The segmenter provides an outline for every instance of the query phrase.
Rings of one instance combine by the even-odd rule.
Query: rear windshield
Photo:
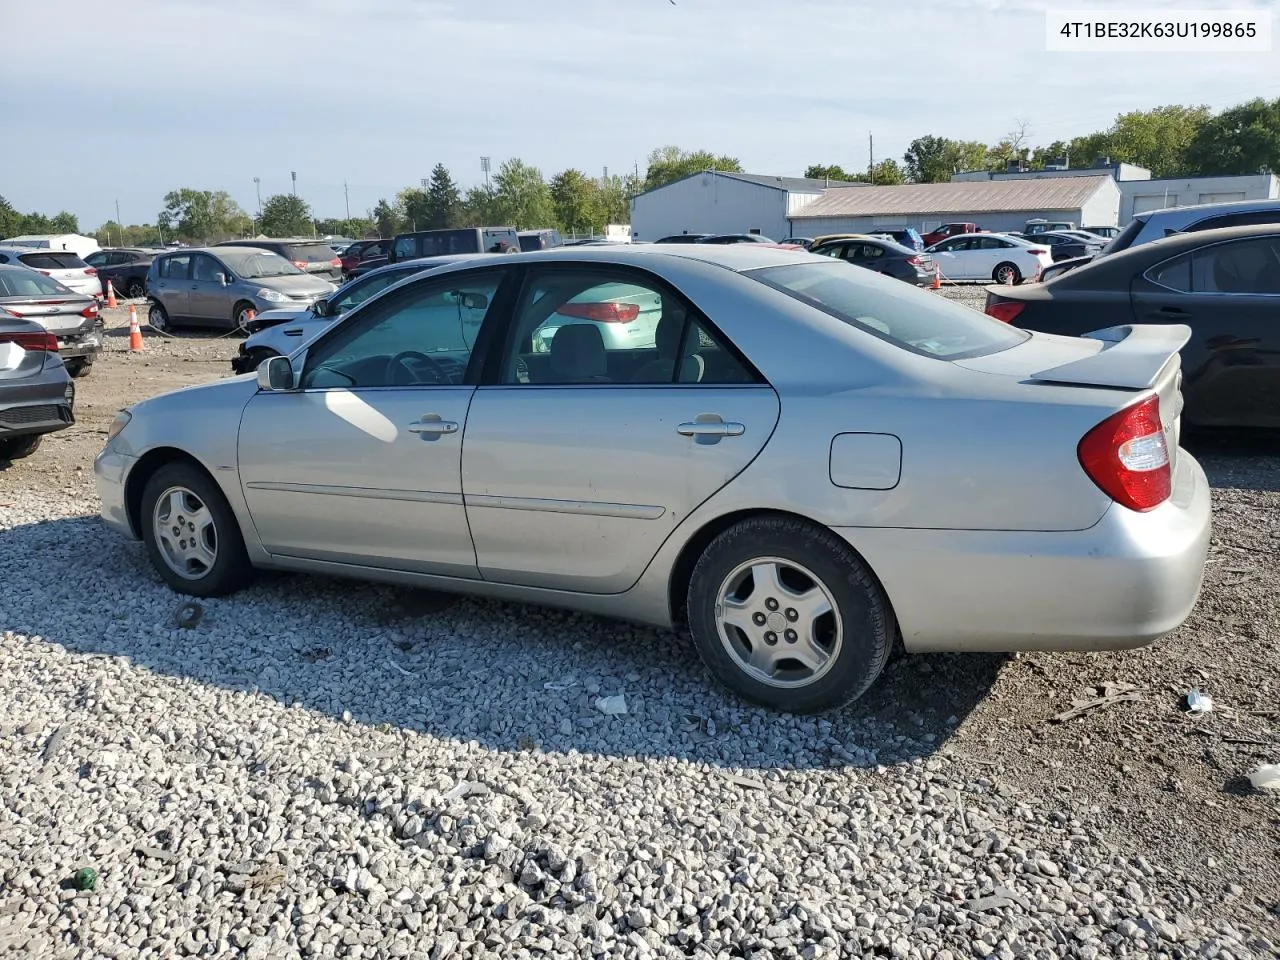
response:
[[[42,253],[21,254],[18,259],[28,266],[34,269],[84,269],[87,265],[80,257],[71,253],[57,252]]]
[[[302,271],[279,255],[267,252],[243,251],[228,249],[219,249],[218,257],[239,277],[249,279],[294,275],[302,275]]]
[[[1134,217],[1101,251],[1105,254],[1115,253],[1128,248],[1145,225],[1147,217]]]
[[[1029,333],[942,298],[909,288],[899,282],[868,283],[861,268],[837,261],[830,263],[806,263],[752,270],[744,274],[848,324],[912,352],[945,361],[985,355],[1011,348],[1029,338]]]
[[[289,244],[284,248],[287,252],[289,257],[294,261],[311,263],[331,261],[338,256],[329,244]]]
[[[36,297],[66,295],[73,295],[72,291],[51,278],[32,270],[20,269],[0,269],[0,295],[18,297]]]

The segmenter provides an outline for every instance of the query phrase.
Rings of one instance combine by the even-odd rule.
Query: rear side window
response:
[[[1147,272],[1147,278],[1154,283],[1183,293],[1259,295],[1280,295],[1280,235],[1218,243],[1187,253],[1158,265]]]
[[[33,269],[42,270],[65,269],[55,255],[47,253],[31,253],[20,255],[18,259],[27,266]]]
[[[162,278],[170,278],[177,279],[189,277],[190,255],[171,256],[160,263],[159,274]]]
[[[1114,253],[1128,248],[1147,223],[1147,217],[1134,217],[1104,248],[1103,253]]]
[[[915,291],[895,281],[871,284],[863,271],[851,271],[828,263],[804,263],[749,271],[744,274],[856,328],[919,355],[948,360],[981,356],[1008,349],[1026,340],[1031,334],[952,302]]]
[[[1210,217],[1200,221],[1187,228],[1188,232],[1237,226],[1271,224],[1280,224],[1280,209],[1265,211],[1257,211]]]

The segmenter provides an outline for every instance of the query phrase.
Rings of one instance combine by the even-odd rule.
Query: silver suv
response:
[[[277,254],[261,249],[229,246],[213,248],[186,248],[158,255],[152,262],[146,278],[146,292],[150,301],[148,322],[156,331],[164,331],[180,323],[243,329],[251,315],[274,308],[289,306],[304,308],[338,289],[333,283],[307,273]]]

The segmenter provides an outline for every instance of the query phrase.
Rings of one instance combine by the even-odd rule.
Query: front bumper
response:
[[[47,434],[68,428],[75,423],[72,398],[64,396],[57,398],[43,398],[4,406],[0,406],[0,438]]]
[[[126,456],[115,451],[108,445],[99,453],[94,462],[95,481],[100,501],[100,515],[109,526],[132,539],[139,538],[129,520],[125,496],[125,485],[127,477],[137,458]]]
[[[1210,489],[1202,468],[1185,450],[1179,450],[1173,498],[1150,512],[1138,513],[1113,504],[1099,522],[1087,530],[1062,532],[968,531],[850,528],[835,530],[858,550],[879,577],[895,609],[906,649],[914,651],[1116,650],[1143,646],[1176,629],[1192,611],[1200,593],[1211,529]]]

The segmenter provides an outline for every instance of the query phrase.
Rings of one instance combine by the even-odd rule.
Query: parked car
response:
[[[696,243],[711,235],[703,233],[682,233],[684,234],[672,235],[660,239],[654,242],[660,244],[683,243]]]
[[[1280,428],[1280,262],[1280,226],[1237,227],[1175,235],[1101,258],[1052,281],[1013,290],[988,290],[985,312],[998,319],[1040,332],[1077,335],[1094,326],[1153,323],[1185,324],[1191,336],[1182,353],[1186,424],[1196,427]]]
[[[1072,230],[1076,229],[1076,223],[1069,221],[1054,221],[1043,218],[1034,218],[1026,221],[1022,234],[1027,237],[1035,237],[1042,233]]]
[[[36,452],[44,435],[67,428],[74,423],[74,385],[63,362],[59,358],[57,338],[40,324],[19,318],[0,307],[0,464],[30,456]]]
[[[420,259],[425,257],[477,253],[518,253],[521,249],[518,232],[512,226],[429,230],[397,235],[394,239],[390,255],[391,262]]]
[[[1138,646],[1176,629],[1197,602],[1210,534],[1209,486],[1198,463],[1177,445],[1179,327],[1126,327],[1076,339],[1031,334],[901,283],[810,254],[755,243],[677,250],[661,245],[572,248],[451,266],[414,277],[355,308],[290,357],[272,357],[251,377],[227,378],[144,400],[119,414],[94,465],[103,518],[121,534],[140,539],[162,580],[180,593],[209,598],[234,593],[261,567],[320,572],[556,605],[688,631],[710,672],[748,699],[795,713],[830,709],[860,696],[881,673],[898,636],[909,650],[1109,649]],[[561,327],[547,353],[535,352],[535,332],[572,303],[609,303],[620,285],[648,290],[661,309],[654,345],[607,349],[596,324]],[[471,322],[457,322],[461,294]]]
[[[871,237],[886,237],[903,246],[921,253],[925,248],[925,244],[920,233],[912,228],[875,231],[867,235]]]
[[[868,238],[861,240],[842,240],[830,241],[812,248],[811,253],[845,260],[855,265],[919,286],[931,283],[933,272],[933,262],[930,255],[921,253],[890,240]]]
[[[57,351],[72,377],[86,376],[102,349],[103,329],[98,300],[72,290],[52,278],[20,265],[0,264],[0,307],[15,317],[34,322],[55,338]]]
[[[1166,208],[1137,215],[1105,246],[1098,256],[1106,256],[1177,233],[1192,232],[1235,226],[1260,225],[1280,223],[1280,199],[1249,201],[1237,201]],[[1059,262],[1041,278],[1047,281],[1089,262],[1089,257]]]
[[[814,238],[806,237],[789,237],[779,242],[785,245],[794,245],[807,250],[813,245]]]
[[[79,294],[101,299],[103,295],[103,287],[95,268],[89,265],[76,254],[68,251],[28,249],[14,246],[0,247],[0,264],[9,264],[29,268],[55,280],[67,288]]]
[[[74,234],[58,234],[56,235],[23,235],[0,240],[0,246],[16,246],[29,249],[60,251],[68,251],[83,258],[101,248],[95,238]]]
[[[563,245],[563,238],[558,230],[548,228],[519,231],[518,236],[521,250],[526,252],[535,250],[548,249]]]
[[[404,279],[422,272],[465,260],[474,260],[502,255],[496,254],[468,254],[455,257],[436,257],[384,266],[350,281],[327,298],[322,298],[307,307],[277,308],[260,313],[244,325],[249,335],[240,345],[232,364],[233,371],[238,374],[252,371],[270,356],[290,354],[353,308]]]
[[[938,266],[943,277],[950,280],[991,280],[1003,284],[1016,284],[1027,280],[1038,279],[1041,272],[1053,262],[1048,246],[1035,244],[1016,236],[988,233],[961,235],[949,238],[926,249]]]
[[[1120,228],[1116,226],[1086,226],[1081,229],[1091,234],[1108,240],[1113,238],[1119,234]]]
[[[181,324],[235,328],[244,328],[252,312],[256,313],[287,304],[305,308],[318,299],[329,295],[337,289],[333,283],[299,268],[274,252],[234,245],[206,248],[186,248],[158,255],[152,262],[146,283],[149,302],[148,321],[153,329],[163,332]]]
[[[1022,239],[1032,240],[1037,246],[1047,246],[1054,262],[1075,257],[1092,257],[1097,255],[1106,243],[1099,238],[1088,240],[1082,239],[1076,232],[1048,231],[1030,236],[1023,236]]]
[[[364,261],[376,258],[386,258],[390,250],[391,242],[390,238],[357,241],[349,246],[339,257],[343,276],[349,279]]]
[[[926,249],[950,237],[984,232],[974,223],[961,223],[945,223],[923,235],[922,240],[925,245]]]
[[[343,280],[343,266],[341,260],[329,244],[321,240],[293,239],[262,239],[258,240],[230,240],[217,244],[218,247],[245,247],[261,250],[267,250],[280,256],[291,263],[298,269],[316,277],[337,284]]]
[[[720,234],[700,237],[696,242],[710,244],[722,244],[759,243],[772,244],[776,242],[759,234]]]
[[[97,274],[104,293],[109,280],[118,296],[136,300],[145,296],[145,281],[151,263],[158,251],[153,249],[137,248],[111,248],[97,251],[84,258],[86,263],[97,270]]]

